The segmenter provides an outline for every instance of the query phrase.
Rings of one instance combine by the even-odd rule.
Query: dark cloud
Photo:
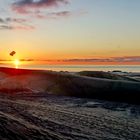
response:
[[[69,3],[68,0],[18,0],[17,2],[13,3],[14,5],[19,6],[31,6],[29,5],[36,7],[41,7],[46,6],[44,7],[52,6],[56,6],[60,4],[68,4]]]
[[[9,17],[5,18],[0,18],[0,30],[15,30],[13,29],[20,30],[30,30],[35,28],[36,27],[26,24],[29,22],[25,19],[21,18],[14,18]]]
[[[71,14],[71,12],[69,11],[63,11],[59,12],[56,12],[48,13],[48,16],[55,17],[64,17],[72,15]]]
[[[5,22],[1,17],[0,19],[0,23],[4,23]]]
[[[0,23],[14,23],[12,22],[19,23],[24,23],[28,20],[20,18],[12,18],[8,17],[6,18],[0,18]]]
[[[62,17],[68,17],[72,15],[72,12],[68,11],[62,11],[58,12],[52,12],[45,14],[41,12],[37,12],[34,16],[37,18],[44,19],[56,19]]]
[[[36,61],[33,59],[20,59],[20,61]]]
[[[23,23],[24,23],[28,21],[26,19],[18,18],[9,18],[9,17],[5,19],[6,22],[10,22]]]
[[[37,19],[57,19],[65,17],[75,16],[79,16],[85,14],[85,11],[76,11],[76,12],[65,10],[60,10],[59,8],[59,11],[53,8],[56,7],[60,7],[61,5],[65,5],[70,3],[71,0],[13,0],[16,2],[12,3],[11,7],[14,12]],[[52,8],[54,9],[51,9]],[[55,11],[52,11],[53,10]]]
[[[12,9],[17,12],[21,14],[25,14],[30,13],[30,10],[34,9],[47,8],[51,7],[58,6],[61,4],[67,4],[70,2],[67,0],[18,0],[12,4]]]
[[[0,25],[0,30],[12,30],[14,28],[12,26],[6,25]]]
[[[29,6],[34,7],[45,7],[58,6],[60,4],[68,4],[69,3],[68,0],[19,0],[16,2],[12,4],[15,6],[24,6],[29,7],[27,6],[31,7]]]
[[[61,60],[61,61],[63,61],[63,62],[110,62],[110,59],[92,59],[91,57],[90,59],[64,59],[64,60]],[[60,60],[59,61],[60,61]]]
[[[31,59],[20,59],[20,61],[35,61],[37,60]],[[11,61],[11,59],[0,59],[0,61]],[[2,62],[2,64],[3,64],[3,63]]]
[[[119,57],[105,58],[96,58],[82,59],[63,59],[57,60],[55,61],[62,62],[140,62],[140,56],[125,56],[127,57],[123,56],[125,57]]]
[[[140,56],[127,56],[125,57],[121,57],[111,58],[113,61],[118,62],[140,62]]]
[[[78,16],[85,14],[85,11],[76,11],[76,12],[65,10],[55,9],[53,8],[56,7],[60,7],[61,5],[65,5],[70,3],[71,0],[12,0],[14,1],[11,5],[11,7],[12,11],[16,12],[16,13],[24,15],[27,20],[30,17],[37,19],[56,19],[68,17],[73,16]],[[26,22],[26,20],[22,19],[6,19],[7,22],[11,22],[22,23]],[[2,23],[3,21],[2,19],[0,22]],[[52,7],[53,9],[51,9]],[[53,10],[55,11],[52,11]]]
[[[34,26],[26,25],[0,25],[0,30],[34,30],[36,28]]]
[[[18,6],[28,6],[39,7],[43,7],[58,6],[60,4],[68,4],[69,3],[68,0],[17,0],[17,2],[13,3],[13,5]]]
[[[131,63],[135,62],[140,63],[140,56],[125,56],[127,57],[123,56],[125,57],[119,57],[105,58],[93,58],[85,59],[87,58],[79,59],[56,59],[58,60],[52,59],[43,60],[37,59],[20,59],[20,61],[39,61],[54,62],[58,62],[62,63],[61,62],[67,63],[71,62],[76,63],[80,62],[79,63],[83,62],[81,63],[96,62],[94,63],[99,62],[123,62],[121,63],[129,62],[133,62]],[[0,60],[1,61],[8,61],[6,60]]]

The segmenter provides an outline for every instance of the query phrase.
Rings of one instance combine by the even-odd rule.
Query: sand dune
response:
[[[59,95],[73,96],[76,97],[92,98],[105,99],[110,100],[123,101],[135,103],[139,103],[140,86],[140,82],[129,79],[126,77],[122,77],[115,75],[111,75],[112,79],[110,78],[105,78],[101,77],[101,73],[96,73],[96,77],[94,76],[90,77],[71,73],[59,72],[48,71],[32,70],[10,69],[12,68],[0,68],[0,71],[2,76],[0,82],[0,92],[23,91],[45,92],[52,94]],[[102,75],[104,74],[102,71]],[[108,77],[109,73],[107,73]],[[116,77],[118,78],[116,81]]]

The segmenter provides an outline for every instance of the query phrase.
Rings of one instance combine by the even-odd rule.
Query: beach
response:
[[[139,73],[127,74],[127,76],[121,73],[121,75],[105,72],[80,72],[76,73],[48,71],[44,70],[28,70],[8,68],[0,68],[0,134],[0,139],[11,140],[25,140],[31,139],[40,140],[62,139],[71,140],[84,140],[89,139],[93,140],[112,139],[121,140],[125,139],[129,140],[136,139],[140,139],[140,114],[139,98],[136,96],[140,93],[139,86]],[[122,94],[131,96],[130,97],[126,96],[121,101],[118,91]],[[114,84],[119,87],[110,88]],[[110,99],[106,97],[110,95]],[[102,96],[103,91],[105,95]],[[134,90],[133,96],[131,95]],[[99,94],[100,92],[100,96],[96,96]],[[105,93],[110,91],[110,93]]]

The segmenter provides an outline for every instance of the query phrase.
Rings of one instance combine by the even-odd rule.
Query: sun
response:
[[[20,64],[20,60],[19,59],[15,59],[13,62],[15,66],[15,68],[18,68]]]

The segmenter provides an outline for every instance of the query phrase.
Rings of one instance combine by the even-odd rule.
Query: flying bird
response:
[[[8,55],[13,56],[17,53],[14,51],[13,51]]]

